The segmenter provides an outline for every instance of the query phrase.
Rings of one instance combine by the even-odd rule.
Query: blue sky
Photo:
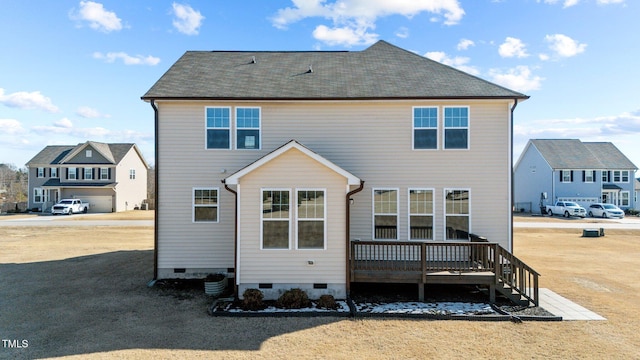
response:
[[[576,138],[586,141],[611,141],[640,167],[640,2],[631,0],[308,0],[182,1],[143,0],[129,1],[104,0],[88,1],[44,0],[16,1],[0,0],[0,162],[22,166],[46,145],[79,143],[89,140],[104,142],[136,142],[149,162],[153,165],[153,110],[139,98],[187,50],[362,50],[378,40],[382,40],[531,96],[516,108],[514,132],[516,160],[529,138]]]

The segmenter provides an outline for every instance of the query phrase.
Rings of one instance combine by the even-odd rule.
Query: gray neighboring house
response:
[[[634,196],[635,210],[639,210],[640,212],[640,178],[637,178],[635,182],[635,189]]]
[[[155,279],[204,277],[209,273],[225,273],[234,278],[237,295],[249,288],[259,288],[267,298],[276,298],[285,289],[302,288],[313,298],[326,293],[342,299],[348,294],[349,284],[358,273],[350,267],[349,247],[371,241],[370,249],[387,244],[399,255],[399,247],[460,241],[467,242],[472,231],[512,251],[512,143],[513,110],[529,97],[387,43],[381,40],[363,51],[187,51],[142,97],[154,110],[156,137]],[[379,277],[378,282],[393,282],[393,277]]]
[[[599,202],[615,204],[623,209],[632,209],[636,206],[634,194],[635,188],[635,173],[637,168],[612,142],[583,142],[577,139],[533,139],[528,142],[515,166],[514,177],[515,207],[527,209],[530,205],[533,212],[540,212],[540,205],[548,205],[558,201],[574,201],[587,208],[590,204]]]
[[[26,164],[29,174],[29,199],[28,208],[50,213],[52,204],[63,198],[78,198],[90,204],[90,212],[115,212],[132,210],[147,198],[147,178],[148,164],[136,145],[132,143],[105,143],[89,141],[76,145],[51,145],[44,148]]]

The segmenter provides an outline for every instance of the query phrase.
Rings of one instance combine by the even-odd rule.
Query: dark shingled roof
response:
[[[118,164],[122,159],[135,144],[131,143],[118,143],[110,144],[90,141],[76,145],[53,145],[47,146],[42,150],[27,163],[26,166],[49,165],[57,165],[67,163],[68,159],[64,159],[76,150],[82,147],[90,146],[102,152],[107,159],[113,160],[112,164]]]
[[[528,99],[526,95],[505,88],[382,41],[380,41],[365,50],[353,52],[339,51],[312,51],[290,52],[262,51],[188,51],[160,78],[142,98],[146,100],[157,99],[246,99],[259,100],[280,99],[299,100],[346,99],[394,99],[489,98]]]
[[[535,139],[530,140],[553,169],[605,169],[609,170],[618,169],[623,170],[638,169],[612,142],[582,142],[577,139]]]

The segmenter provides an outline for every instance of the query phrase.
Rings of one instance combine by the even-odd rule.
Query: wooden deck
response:
[[[424,300],[424,284],[470,284],[488,287],[491,302],[495,301],[495,294],[498,292],[510,298],[515,302],[524,302],[538,304],[538,280],[539,274],[496,243],[482,242],[411,242],[389,241],[352,241],[350,251],[350,282],[405,283],[418,283],[419,297]]]

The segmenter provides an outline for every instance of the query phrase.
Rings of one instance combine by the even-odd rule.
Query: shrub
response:
[[[339,308],[339,304],[337,303],[332,295],[321,295],[317,303],[316,307],[322,309],[336,310]]]
[[[241,306],[243,310],[255,311],[264,309],[267,306],[263,302],[263,294],[260,290],[256,289],[246,289],[243,294],[243,298]]]
[[[295,288],[287,291],[280,296],[276,303],[276,307],[287,309],[297,309],[309,307],[311,306],[311,302],[306,294],[303,290]]]

